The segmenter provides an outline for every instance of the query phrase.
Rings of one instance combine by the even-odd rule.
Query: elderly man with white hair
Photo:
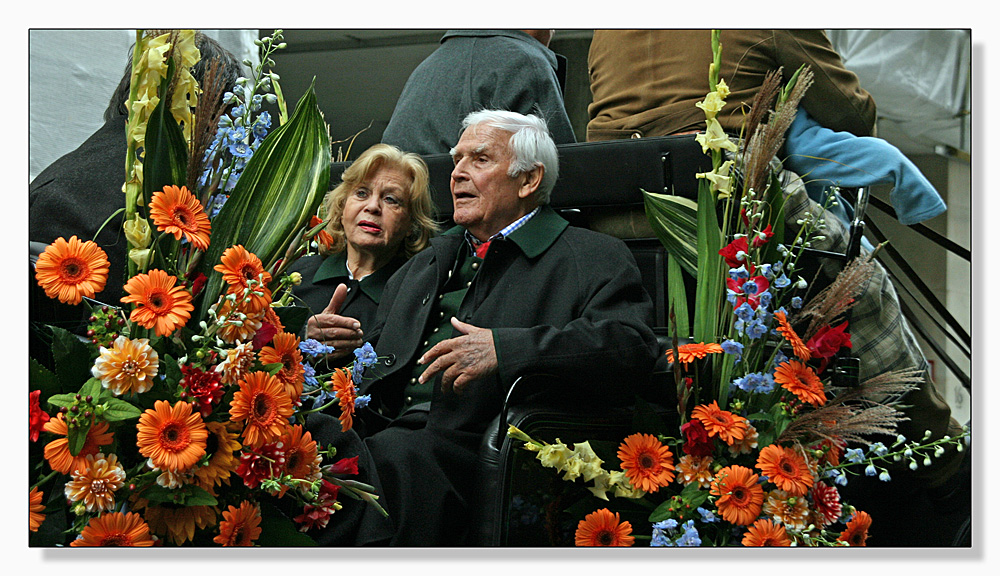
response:
[[[382,500],[394,527],[391,546],[454,546],[464,544],[473,491],[473,472],[481,439],[489,423],[500,413],[506,393],[519,376],[541,373],[557,375],[568,384],[565,393],[603,403],[631,399],[631,385],[649,378],[659,351],[652,329],[652,305],[630,251],[619,239],[571,226],[547,204],[559,171],[557,149],[543,119],[507,111],[485,110],[466,116],[462,136],[451,152],[454,162],[450,183],[456,227],[431,240],[431,246],[412,258],[387,282],[373,327],[363,327],[380,360],[369,372],[377,379],[363,383],[359,394],[371,394],[370,404],[357,415],[383,493]]]

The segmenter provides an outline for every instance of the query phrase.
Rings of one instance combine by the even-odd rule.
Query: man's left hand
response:
[[[491,330],[474,326],[460,321],[452,316],[451,324],[461,335],[438,343],[418,360],[419,365],[431,363],[419,378],[421,385],[433,378],[437,373],[442,373],[442,390],[446,393],[461,393],[470,382],[485,378],[497,370],[498,362]]]

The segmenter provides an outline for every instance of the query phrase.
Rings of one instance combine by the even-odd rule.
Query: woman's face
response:
[[[412,181],[408,174],[400,168],[381,166],[372,173],[355,189],[347,197],[342,216],[342,222],[348,249],[380,257],[390,257],[396,254],[411,228],[411,221],[408,195]]]

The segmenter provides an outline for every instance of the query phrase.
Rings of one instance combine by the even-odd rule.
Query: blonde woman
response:
[[[313,312],[307,324],[306,336],[336,348],[332,358],[343,358],[363,343],[363,328],[373,323],[383,287],[392,274],[411,256],[424,249],[438,228],[432,216],[434,209],[428,186],[428,169],[421,157],[386,144],[376,144],[364,152],[343,173],[341,183],[326,196],[322,207],[329,222],[325,230],[333,237],[329,247],[321,248],[321,255],[302,258],[293,269],[302,274],[304,282],[293,291]]]

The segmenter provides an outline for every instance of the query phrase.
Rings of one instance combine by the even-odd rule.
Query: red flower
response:
[[[765,229],[755,233],[754,232],[752,244],[755,247],[759,247],[767,243],[773,236],[772,228],[770,224],[768,224]]]
[[[737,308],[745,302],[748,302],[753,309],[757,308],[759,304],[760,295],[769,289],[770,285],[767,279],[763,276],[754,276],[747,279],[739,279],[727,278],[726,283],[728,289],[736,294],[736,299],[733,308]],[[756,290],[749,294],[745,290],[744,284],[756,284]]]
[[[826,484],[822,482],[817,482],[812,489],[812,497],[814,505],[816,523],[821,527],[825,527],[836,521],[840,516],[842,512],[842,506],[839,493],[835,487]]]
[[[825,326],[818,330],[814,336],[805,344],[814,357],[825,358],[829,358],[838,352],[841,347],[852,348],[850,334],[845,332],[849,322],[846,321],[835,327]]]
[[[196,297],[200,292],[203,288],[207,281],[207,276],[204,274],[199,272],[192,281],[191,286],[191,290],[192,298]]]
[[[46,412],[41,409],[39,401],[41,390],[34,390],[29,393],[29,437],[32,442],[37,441],[45,423],[49,421],[50,417]]]
[[[248,488],[255,489],[260,485],[262,481],[280,475],[284,469],[285,457],[284,448],[280,442],[274,442],[263,446],[255,452],[245,449],[240,457],[240,463],[236,471]]]
[[[749,251],[748,243],[746,237],[741,237],[734,240],[718,252],[723,256],[730,268],[737,268],[741,266],[746,266],[749,271],[751,266],[747,258]],[[737,254],[742,252],[742,260]]]
[[[699,419],[695,418],[681,426],[681,431],[685,438],[683,446],[683,451],[687,454],[700,457],[712,455],[713,449],[713,444],[703,423]]]
[[[188,394],[196,399],[198,408],[204,418],[211,413],[213,407],[218,404],[226,391],[221,382],[221,373],[214,371],[205,371],[200,368],[186,365],[181,367],[183,378],[178,383],[185,388]]]
[[[303,532],[316,528],[322,528],[326,527],[330,517],[336,510],[335,505],[339,491],[339,486],[334,485],[324,479],[317,497],[315,504],[305,504],[302,514],[293,518],[294,521],[302,524],[299,530]]]
[[[332,465],[330,469],[330,473],[335,475],[338,474],[358,475],[358,456],[349,458],[344,458],[339,460]]]

